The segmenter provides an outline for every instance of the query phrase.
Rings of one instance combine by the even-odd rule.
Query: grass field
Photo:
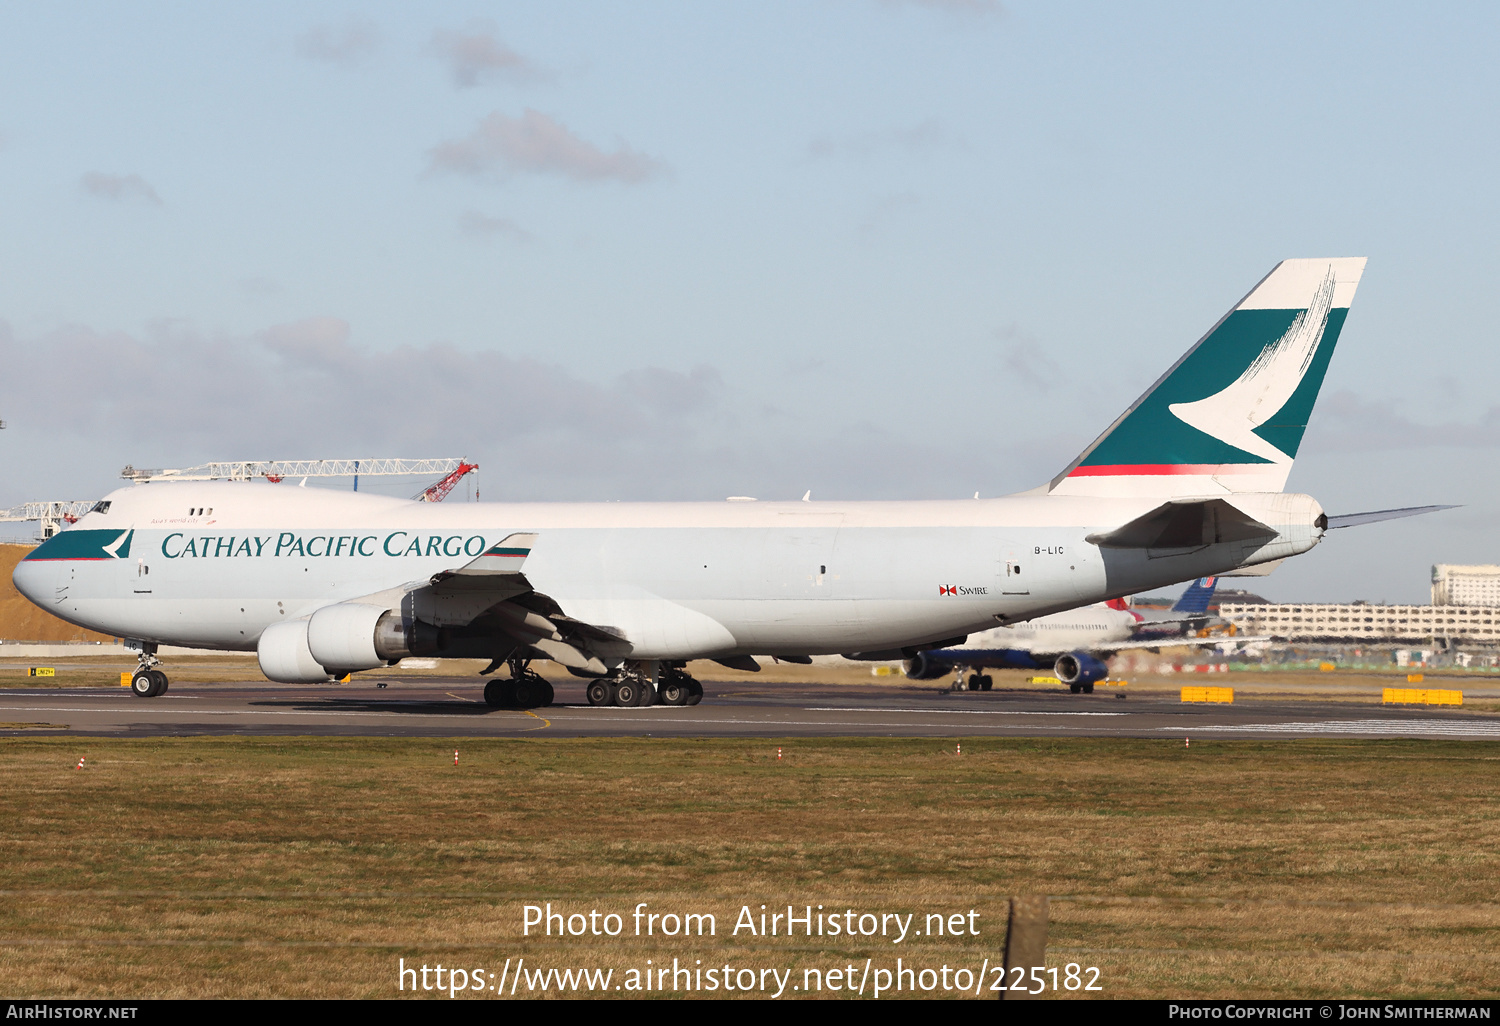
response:
[[[1005,898],[1021,892],[1053,895],[1049,965],[1098,966],[1105,996],[1494,996],[1500,989],[1500,751],[1485,743],[1396,741],[1201,742],[965,739],[960,757],[951,742],[924,740],[806,740],[776,741],[308,739],[99,740],[31,737],[1,743],[0,991],[16,996],[396,996],[397,960],[492,969],[523,955],[533,967],[644,968],[645,959],[796,971],[862,963],[973,967],[1002,955]],[[979,936],[876,939],[730,936],[742,904],[884,913],[978,913]],[[562,912],[618,912],[627,918],[623,937],[522,938],[522,905],[550,901]],[[641,901],[653,912],[714,912],[718,936],[682,940],[630,937],[629,913]]]

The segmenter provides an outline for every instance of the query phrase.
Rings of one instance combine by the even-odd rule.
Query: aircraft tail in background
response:
[[[1193,581],[1172,607],[1170,611],[1177,614],[1202,615],[1206,613],[1217,586],[1218,577],[1206,577]]]
[[[1169,498],[1251,492],[1278,492],[1283,489],[1366,262],[1365,258],[1288,259],[1279,264],[1065,470],[1049,484],[1051,494]]]

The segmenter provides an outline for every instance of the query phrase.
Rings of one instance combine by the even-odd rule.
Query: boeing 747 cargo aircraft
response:
[[[1070,464],[1040,488],[996,499],[874,502],[488,503],[445,505],[263,483],[154,483],[120,488],[17,565],[14,583],[30,600],[75,625],[134,640],[141,653],[133,690],[147,698],[167,691],[158,645],[253,651],[271,681],[312,682],[395,664],[407,656],[484,658],[510,673],[483,688],[492,705],[527,706],[550,702],[552,690],[529,666],[544,657],[589,680],[588,699],[597,704],[691,703],[703,692],[683,670],[686,661],[880,651],[908,656],[961,644],[972,633],[1176,582],[1284,559],[1311,550],[1334,525],[1314,497],[1282,491],[1364,267],[1363,258],[1284,260]]]

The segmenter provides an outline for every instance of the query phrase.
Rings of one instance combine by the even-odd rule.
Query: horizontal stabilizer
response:
[[[1252,518],[1222,499],[1168,502],[1114,530],[1088,535],[1086,541],[1106,548],[1159,549],[1195,548],[1216,543],[1268,539],[1276,536],[1276,530]]]
[[[1426,506],[1403,508],[1344,515],[1332,516],[1327,517],[1327,530],[1358,526],[1383,521],[1410,517],[1459,507],[1453,505],[1430,505]]]

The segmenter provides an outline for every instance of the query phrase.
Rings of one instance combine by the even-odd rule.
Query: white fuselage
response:
[[[1128,610],[1115,609],[1101,603],[990,629],[971,637],[964,647],[970,649],[1004,649],[1047,654],[1107,648],[1110,644],[1129,641],[1134,635],[1140,619]]]
[[[1150,511],[1160,499],[1025,494],[990,500],[886,502],[748,502],[564,504],[420,503],[379,496],[261,483],[155,484],[116,490],[107,513],[91,513],[20,563],[13,580],[27,598],[64,619],[103,633],[166,644],[249,651],[269,625],[458,568],[513,532],[537,533],[523,572],[535,590],[553,598],[569,617],[613,629],[630,642],[632,659],[679,659],[738,654],[816,654],[887,649],[958,637],[995,626],[1308,550],[1320,539],[1319,506],[1310,497],[1272,492],[1223,496],[1279,533],[1268,542],[1207,544],[1188,550],[1108,549],[1084,540]]]

